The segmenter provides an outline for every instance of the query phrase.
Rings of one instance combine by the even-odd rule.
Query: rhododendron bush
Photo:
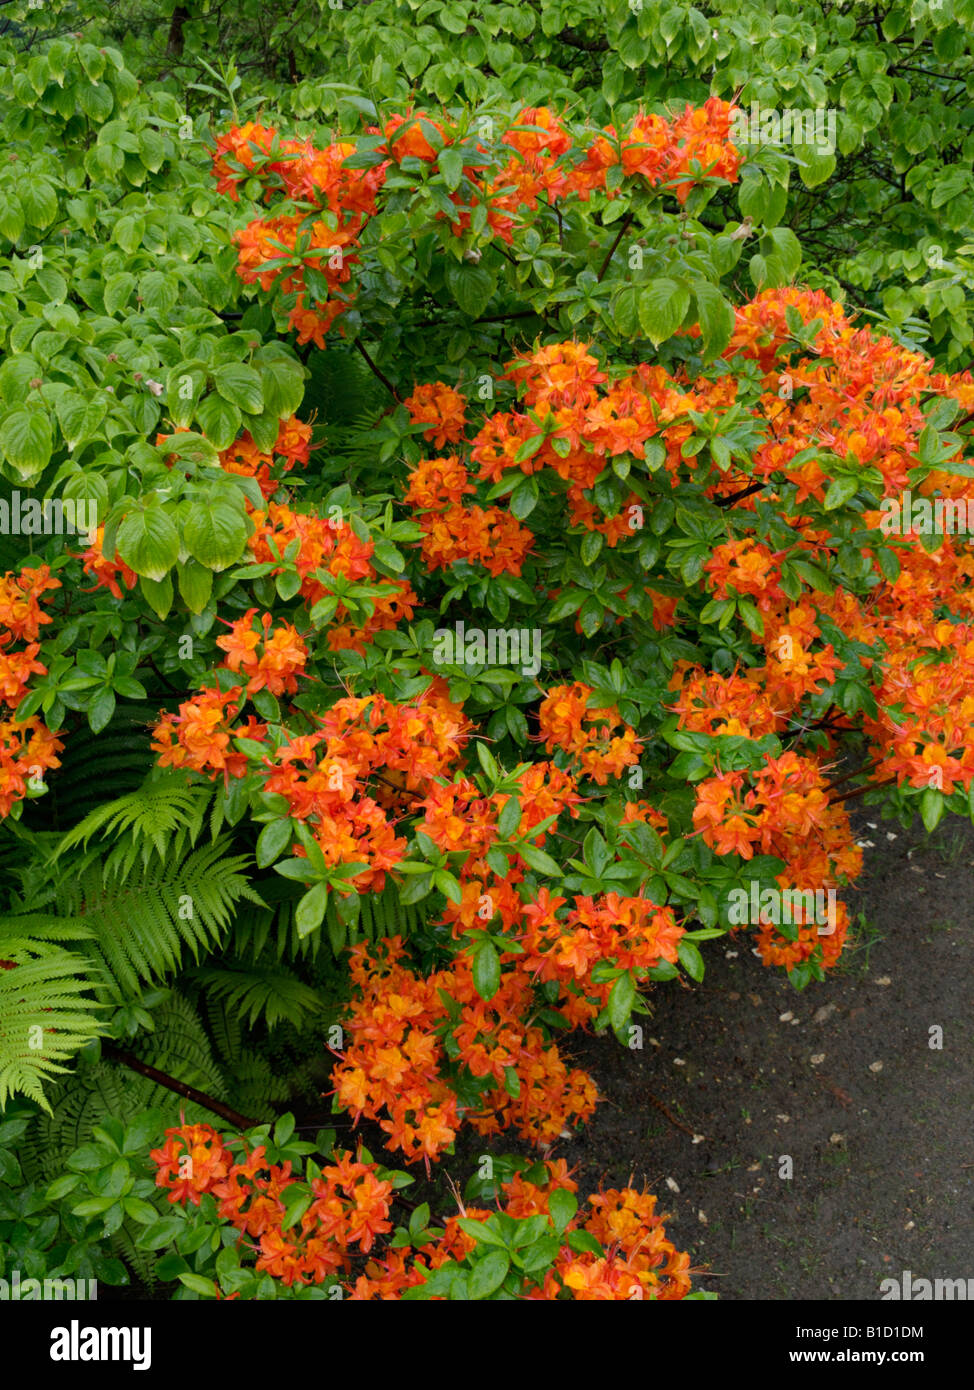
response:
[[[231,286],[221,310],[165,296],[141,353],[137,313],[66,382],[42,341],[26,339],[3,366],[36,393],[0,425],[7,477],[50,497],[94,499],[89,534],[44,537],[0,579],[0,806],[8,847],[0,952],[12,1023],[0,1025],[0,1104],[18,1092],[55,1116],[77,1074],[127,1066],[186,1097],[197,1109],[126,1137],[135,1109],[100,1126],[49,1191],[126,1260],[158,1256],[153,1276],[197,1297],[673,1299],[691,1295],[690,1256],[671,1245],[653,1195],[632,1186],[579,1194],[564,1146],[599,1105],[598,1079],[573,1061],[573,1037],[593,1032],[634,1047],[656,990],[703,977],[712,941],[734,937],[800,989],[826,980],[850,938],[850,897],[863,864],[848,815],[856,797],[904,821],[974,814],[974,562],[963,537],[923,523],[934,501],[961,503],[973,472],[974,378],[947,371],[802,280],[799,240],[780,225],[759,232],[749,295],[734,274],[750,226],[715,220],[719,197],[747,175],[730,100],[660,100],[601,125],[563,107],[518,102],[394,108],[351,92],[333,130],[225,115],[206,145],[214,259]],[[280,1073],[313,1057],[333,1064],[314,1086],[343,1118],[345,1148],[296,1140],[293,1118],[262,1127],[250,1118],[290,1099]],[[459,1144],[490,1159],[443,1222],[403,1195]],[[86,324],[93,344],[128,271],[107,256]],[[122,366],[146,407],[105,403]],[[204,1038],[189,1075],[173,1029]],[[363,415],[343,431],[342,412],[354,397]],[[503,1158],[511,1140],[535,1157]]]

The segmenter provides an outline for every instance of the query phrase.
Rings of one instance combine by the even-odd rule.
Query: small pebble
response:
[[[810,1059],[812,1065],[818,1065],[824,1061],[827,1054],[823,1053],[813,1054]]]
[[[779,1015],[779,1021],[786,1022],[790,1022],[794,1019],[794,1014],[790,1011],[788,1011]]]
[[[892,982],[890,976],[884,976],[876,979],[875,983],[879,986],[889,986]]]
[[[674,1193],[680,1193],[680,1187],[674,1179],[667,1177],[666,1182],[667,1187]]]
[[[869,1065],[869,1070],[874,1073],[880,1073],[883,1069],[883,1061],[876,1061]]]

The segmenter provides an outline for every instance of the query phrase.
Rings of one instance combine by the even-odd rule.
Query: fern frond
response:
[[[225,1001],[227,1008],[252,1027],[258,1018],[263,1018],[271,1030],[283,1019],[300,1028],[310,1017],[323,1011],[324,1005],[316,992],[286,968],[256,965],[235,967],[205,966],[193,971],[192,978],[200,982],[212,994]]]
[[[180,857],[184,849],[199,839],[207,805],[215,790],[208,784],[188,785],[180,778],[146,781],[137,791],[106,802],[88,815],[61,839],[56,857],[79,845],[86,849],[93,837],[100,832],[101,840],[112,840],[113,847],[106,864],[107,877],[126,878],[131,871],[138,856],[144,869],[155,853],[161,861]]]
[[[61,917],[43,913],[25,913],[16,915],[0,917],[0,946],[9,938],[62,941],[69,940],[91,940],[93,935],[91,928],[80,919]]]
[[[242,1049],[242,1032],[239,1019],[235,1014],[228,1010],[224,1001],[208,995],[206,999],[206,1013],[207,1021],[216,1052],[224,1063],[239,1056]]]
[[[267,1110],[271,1106],[288,1100],[294,1088],[295,1076],[289,1073],[286,1077],[275,1072],[265,1056],[248,1050],[235,1061],[223,1063],[234,1105],[245,1113],[252,1114]]]
[[[66,915],[83,918],[94,934],[86,952],[102,967],[118,1000],[138,996],[144,983],[156,982],[178,970],[186,947],[198,962],[201,951],[219,946],[233,918],[235,906],[242,900],[261,905],[246,876],[248,855],[228,856],[229,837],[224,837],[165,864],[151,863],[119,883],[110,881],[104,863],[91,864],[74,879],[62,882]]]
[[[313,354],[310,360],[302,409],[305,416],[314,413],[325,427],[330,448],[338,429],[348,427],[348,422],[366,419],[373,424],[377,413],[389,403],[385,391],[359,355],[336,346]]]
[[[100,1005],[86,994],[92,986],[90,962],[58,946],[37,940],[7,937],[3,940],[0,967],[0,1110],[14,1093],[25,1095],[47,1110],[51,1109],[42,1087],[53,1077],[69,1069],[63,1065],[103,1031],[94,1015]]]

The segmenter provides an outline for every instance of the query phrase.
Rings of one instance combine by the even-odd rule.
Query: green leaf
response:
[[[113,238],[123,251],[132,256],[141,245],[145,232],[145,222],[144,218],[126,214],[119,218],[113,229]]]
[[[451,262],[447,265],[445,276],[447,286],[463,313],[470,319],[476,319],[481,316],[492,298],[496,287],[494,279],[488,270],[481,265],[472,265],[466,262]]]
[[[631,973],[627,971],[616,979],[609,996],[607,1008],[610,1024],[618,1032],[628,1023],[636,995],[635,985]]]
[[[510,796],[504,805],[498,817],[497,827],[499,835],[502,840],[509,840],[515,833],[520,823],[522,816],[522,811],[518,797]]]
[[[116,553],[136,574],[158,581],[163,579],[178,559],[180,546],[178,531],[172,519],[160,505],[155,504],[128,513],[119,526],[116,537]]]
[[[499,956],[491,941],[484,941],[478,948],[473,957],[473,981],[478,994],[487,1002],[494,997],[500,985],[501,974]]]
[[[106,280],[104,288],[104,300],[105,310],[108,315],[113,317],[123,308],[127,306],[135,286],[135,277],[132,273],[125,271],[111,276]]]
[[[678,954],[681,963],[691,978],[698,982],[704,978],[704,962],[698,948],[694,943],[683,938],[678,945]]]
[[[203,433],[216,449],[221,450],[228,448],[236,439],[242,423],[242,416],[239,408],[216,393],[211,393],[200,401],[196,411],[196,418]]]
[[[236,563],[243,553],[250,530],[250,524],[245,513],[228,502],[218,501],[209,506],[196,504],[184,527],[183,538],[185,545],[194,559],[211,571],[221,571]]]
[[[243,364],[231,363],[216,368],[213,377],[217,392],[224,400],[250,414],[257,414],[263,411],[264,405],[263,391],[260,374],[253,368]]]
[[[279,419],[291,416],[298,410],[304,395],[304,370],[298,362],[289,357],[267,356],[262,352],[256,355],[255,362],[260,372],[265,410],[272,413]]]
[[[139,283],[139,293],[144,309],[157,310],[162,315],[168,315],[178,302],[179,296],[179,285],[174,276],[167,275],[160,271],[150,271],[141,276]]]
[[[550,1195],[548,1201],[549,1213],[556,1230],[559,1234],[563,1233],[578,1211],[578,1200],[572,1193],[563,1188],[556,1188]]]
[[[178,565],[177,570],[179,592],[189,611],[199,615],[206,607],[212,591],[213,579],[212,571],[191,557]]]
[[[25,224],[24,214],[20,202],[9,188],[5,188],[3,198],[0,198],[0,233],[8,240],[12,242],[18,241],[23,232]]]
[[[50,460],[53,446],[51,424],[46,412],[23,409],[11,411],[0,427],[0,450],[6,460],[25,482],[37,477],[43,472]]]
[[[182,1284],[192,1291],[204,1297],[216,1297],[217,1287],[213,1280],[192,1272],[180,1272],[177,1277]]]
[[[638,302],[638,316],[643,332],[656,346],[672,336],[682,323],[689,306],[690,298],[688,290],[668,277],[659,277],[639,293]]]
[[[708,361],[721,356],[729,343],[734,327],[735,320],[733,308],[716,287],[704,281],[699,281],[693,286],[704,351],[704,359]]]
[[[846,476],[833,479],[826,491],[823,503],[825,510],[833,510],[843,505],[857,494],[859,486],[858,481],[853,477]]]
[[[116,698],[113,689],[103,688],[90,701],[87,710],[89,724],[93,733],[99,733],[108,726],[114,714],[116,705]]]
[[[160,1249],[169,1244],[186,1228],[186,1220],[181,1216],[166,1216],[145,1229],[137,1238],[135,1244],[138,1249],[147,1250],[155,1250]]]
[[[284,851],[290,844],[292,836],[292,826],[290,818],[287,817],[271,821],[264,826],[258,838],[256,848],[256,860],[259,868],[265,868],[276,862]]]
[[[830,179],[836,167],[836,156],[831,147],[805,144],[796,147],[795,154],[799,162],[800,177],[806,188],[814,188]]]
[[[464,160],[462,152],[453,146],[446,146],[440,152],[437,159],[437,164],[443,176],[447,189],[452,192],[458,188],[461,179]]]
[[[174,592],[171,580],[168,575],[161,580],[157,580],[141,575],[139,582],[140,590],[151,608],[162,621],[166,618],[171,609]]]
[[[57,193],[53,185],[45,178],[29,177],[20,181],[17,191],[26,220],[30,226],[41,229],[50,225],[57,215],[58,209]]]
[[[317,883],[300,900],[295,910],[295,924],[299,936],[304,937],[321,926],[328,903],[329,889],[326,883]]]
[[[932,833],[937,827],[945,809],[945,799],[943,793],[934,787],[928,787],[923,792],[920,799],[920,812],[925,827],[928,833]]]
[[[538,872],[553,877],[560,877],[562,873],[562,868],[550,855],[535,846],[526,843],[518,846],[518,852],[527,864]]]
[[[500,1287],[506,1277],[510,1267],[510,1256],[505,1250],[489,1249],[486,1254],[475,1262],[469,1278],[468,1292],[470,1300],[479,1300],[486,1299]]]

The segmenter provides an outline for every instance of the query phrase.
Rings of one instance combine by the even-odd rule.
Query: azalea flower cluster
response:
[[[683,1299],[690,1291],[689,1256],[667,1239],[664,1220],[656,1211],[656,1197],[632,1188],[606,1190],[588,1197],[588,1212],[581,1208],[563,1229],[557,1253],[541,1275],[523,1280],[521,1296],[530,1301],[573,1299],[584,1301],[610,1301],[648,1299],[667,1301]],[[443,1235],[417,1252],[396,1248],[368,1261],[364,1274],[355,1281],[352,1300],[398,1299],[406,1289],[419,1286],[448,1261],[460,1262],[477,1247],[476,1237],[459,1222],[486,1222],[493,1214],[489,1209],[464,1206],[458,1216],[447,1219]],[[564,1160],[547,1160],[541,1165],[545,1179],[535,1182],[521,1172],[503,1184],[503,1214],[517,1220],[550,1215],[550,1199],[557,1190],[575,1194],[579,1185],[571,1178]],[[574,1232],[585,1232],[601,1246],[604,1253],[574,1250],[568,1241]]]
[[[18,572],[7,572],[0,580],[0,698],[10,708],[15,708],[27,693],[30,675],[47,673],[47,668],[36,659],[41,647],[37,639],[43,626],[52,623],[51,616],[43,611],[40,600],[44,592],[61,588],[60,581],[51,576],[49,567],[45,565],[37,568],[25,568]],[[15,642],[26,642],[22,650],[14,651],[10,645]]]
[[[579,681],[569,685],[558,686],[549,690],[538,711],[540,734],[547,752],[561,749],[577,762],[583,774],[603,787],[611,777],[618,777],[624,769],[638,763],[643,747],[632,728],[626,725],[615,708],[589,708],[593,690]],[[622,733],[613,732],[622,725]]]
[[[309,140],[283,138],[275,129],[249,121],[218,136],[212,159],[218,190],[237,201],[242,182],[256,178],[268,205],[284,200],[293,210],[255,219],[235,235],[240,279],[266,292],[277,285],[289,304],[288,325],[299,334],[297,341],[324,347],[324,335],[355,298],[350,282],[367,222],[380,211],[377,201],[389,171],[407,159],[433,164],[442,149],[460,143],[462,134],[454,124],[416,109],[367,128],[366,136],[384,136],[375,151],[377,163],[365,168],[349,168],[346,161],[358,151],[354,142],[340,140],[319,149]],[[698,108],[688,106],[672,119],[639,113],[622,132],[612,126],[571,134],[560,118],[547,107],[524,107],[494,142],[483,127],[473,149],[467,140],[458,188],[447,195],[455,211],[436,211],[436,219],[449,219],[455,236],[469,232],[477,209],[484,207],[486,230],[507,244],[541,197],[551,204],[574,197],[587,202],[597,190],[616,198],[626,180],[639,180],[643,186],[672,192],[681,204],[704,178],[736,182],[741,157],[729,138],[734,107],[715,96]]]
[[[324,346],[324,333],[352,300],[343,287],[348,283],[361,233],[376,209],[376,196],[386,175],[383,163],[368,169],[348,169],[344,160],[357,152],[354,143],[337,141],[320,150],[309,141],[281,138],[273,128],[250,123],[233,127],[217,139],[213,162],[218,191],[238,200],[238,184],[251,177],[262,181],[266,202],[283,196],[301,210],[254,220],[234,237],[238,248],[238,273],[244,284],[258,283],[265,292],[279,279],[282,292],[292,297],[288,325],[298,332],[298,342]],[[320,289],[316,294],[305,284],[308,272]]]
[[[805,890],[833,889],[854,879],[862,869],[862,851],[853,839],[847,813],[840,801],[829,801],[826,781],[819,761],[790,751],[768,759],[756,772],[721,772],[696,784],[693,825],[719,856],[733,854],[748,862],[757,853],[779,857],[786,867],[776,879],[781,887]],[[766,964],[793,966],[814,957],[826,968],[835,963],[842,949],[848,926],[847,908],[839,903],[835,931],[820,937],[815,922],[801,923],[797,942],[786,939],[769,924],[763,924],[756,943]]]
[[[469,736],[469,725],[460,708],[449,700],[447,683],[436,677],[422,696],[401,706],[380,696],[342,698],[320,719],[321,728],[310,734],[284,734],[283,742],[257,768],[267,792],[285,797],[291,817],[308,825],[328,865],[359,864],[363,869],[348,882],[357,892],[383,890],[387,871],[406,857],[407,841],[395,832],[403,801],[419,807],[422,794],[437,785],[437,779],[448,778]],[[299,857],[306,852],[300,844],[294,851]]]
[[[241,712],[246,697],[240,685],[225,691],[218,686],[207,686],[180,704],[176,713],[165,711],[155,726],[152,748],[158,755],[158,765],[206,774],[212,781],[221,775],[228,786],[230,779],[244,777],[248,769],[248,755],[231,746],[236,737],[261,742],[266,736],[268,727],[252,715],[241,725],[233,722]]]
[[[39,661],[41,629],[53,621],[41,606],[42,595],[61,586],[61,582],[51,575],[49,566],[43,565],[4,574],[0,580],[0,700],[13,711],[28,693],[31,675],[46,675],[47,667]],[[25,797],[31,780],[42,776],[44,771],[61,766],[57,754],[65,745],[37,717],[24,720],[0,719],[0,818],[7,817],[15,805]],[[21,649],[14,650],[11,643],[25,643]]]
[[[199,1206],[202,1195],[211,1194],[218,1204],[218,1215],[240,1231],[239,1244],[256,1254],[255,1269],[279,1279],[285,1286],[319,1283],[347,1269],[350,1255],[370,1253],[378,1236],[389,1233],[392,1182],[378,1178],[375,1165],[356,1161],[349,1152],[336,1151],[333,1162],[310,1181],[311,1200],[297,1223],[288,1223],[284,1196],[299,1179],[291,1173],[291,1162],[270,1163],[262,1144],[250,1150],[243,1139],[227,1143],[219,1133],[207,1124],[186,1124],[166,1130],[166,1143],[149,1154],[156,1167],[156,1185],[169,1190],[169,1202]]]
[[[409,582],[380,579],[371,563],[375,542],[361,539],[350,525],[334,518],[295,511],[288,504],[270,501],[267,510],[250,512],[255,527],[246,544],[253,562],[267,565],[267,572],[275,577],[291,570],[300,578],[298,592],[310,609],[325,598],[333,598],[332,618],[326,638],[332,650],[352,649],[361,653],[376,632],[394,629],[403,618],[411,618],[417,601]],[[352,623],[348,608],[335,593],[339,581],[362,585],[364,598],[372,610],[365,622]],[[282,558],[297,542],[292,558]]]
[[[306,674],[307,648],[294,627],[285,621],[271,631],[273,620],[270,613],[263,613],[256,628],[253,622],[257,610],[255,606],[230,626],[230,634],[217,638],[217,646],[227,653],[225,668],[236,674],[241,672],[247,676],[246,692],[249,696],[265,688],[274,696],[297,692],[297,676]],[[258,647],[263,648],[258,656]]]
[[[533,997],[529,979],[521,972],[505,972],[496,993],[486,1002],[476,990],[469,956],[460,951],[449,967],[422,977],[399,962],[403,949],[399,937],[384,943],[383,955],[370,957],[363,946],[352,949],[350,965],[351,978],[359,993],[344,1024],[350,1039],[333,1074],[337,1099],[353,1116],[377,1119],[388,1136],[387,1147],[400,1149],[407,1160],[434,1158],[455,1139],[463,1119],[484,1136],[515,1127],[520,1136],[537,1144],[551,1144],[568,1126],[582,1122],[593,1113],[597,1097],[594,1083],[584,1071],[568,1068],[556,1045],[547,1043],[540,1027],[524,1025]],[[459,1068],[474,1079],[481,1101],[462,1108],[450,1072]]]
[[[933,788],[948,797],[958,788],[966,792],[974,781],[974,748],[970,735],[974,722],[974,625],[968,622],[956,623],[942,618],[924,640],[925,652],[920,656],[912,646],[892,653],[884,663],[878,718],[865,720],[865,727],[872,737],[877,779],[894,776],[899,784],[919,789]]]
[[[220,465],[228,472],[255,478],[265,499],[271,498],[280,487],[282,478],[296,466],[306,467],[310,456],[311,442],[311,425],[293,416],[281,421],[277,438],[270,451],[261,451],[248,431],[243,431],[239,438],[220,454]]]
[[[575,897],[575,907],[562,917],[556,915],[567,900],[540,889],[535,901],[524,907],[525,930],[520,942],[525,954],[518,967],[532,972],[539,981],[555,980],[562,984],[584,982],[586,996],[594,992],[596,999],[580,998],[566,990],[563,1014],[573,1023],[585,1023],[594,1018],[607,1000],[612,982],[594,987],[589,976],[598,962],[610,962],[622,970],[651,970],[665,960],[674,966],[678,960],[678,944],[686,929],[677,922],[672,908],[659,906],[643,896],[627,897],[611,892],[597,901],[590,897]]]
[[[521,410],[490,413],[468,441],[468,407],[461,393],[441,381],[420,386],[404,402],[414,423],[426,425],[423,436],[439,448],[456,445],[456,453],[420,460],[409,475],[404,500],[413,507],[423,531],[422,555],[428,569],[444,567],[460,559],[482,564],[492,575],[508,573],[518,576],[535,545],[534,533],[502,507],[467,502],[481,484],[497,484],[514,470],[528,477],[549,469],[553,491],[563,496],[569,524],[602,535],[610,549],[637,537],[645,521],[642,500],[631,491],[612,515],[605,513],[589,495],[597,479],[614,458],[626,455],[645,460],[648,441],[659,438],[665,447],[665,466],[675,479],[688,467],[681,449],[695,429],[690,413],[728,408],[734,401],[736,383],[729,377],[679,386],[660,368],[643,364],[611,384],[588,345],[568,342],[544,346],[509,363],[504,376],[522,391]],[[661,628],[671,623],[676,601],[643,585],[642,592],[654,598],[654,624]],[[620,599],[633,591],[633,584],[618,585]]]
[[[793,605],[781,596],[774,611],[766,590],[754,594],[765,606],[763,614],[765,661],[724,676],[686,662],[676,663],[670,685],[680,697],[669,707],[680,715],[680,728],[712,735],[731,735],[758,738],[768,733],[783,733],[792,720],[799,720],[802,702],[830,688],[844,665],[829,642],[813,650],[821,634],[814,607],[806,598]],[[727,546],[716,548],[726,554]]]
[[[771,425],[766,442],[755,451],[751,462],[752,480],[781,478],[796,485],[798,504],[812,498],[822,503],[832,475],[823,468],[824,459],[809,456],[810,445],[828,451],[854,470],[877,469],[885,496],[897,497],[907,488],[909,471],[917,466],[920,436],[929,422],[921,407],[924,396],[936,395],[953,398],[968,411],[974,403],[974,386],[969,373],[953,376],[935,372],[929,359],[863,327],[857,327],[825,292],[788,288],[765,291],[735,311],[735,328],[728,351],[756,361],[764,375],[764,389],[754,409]],[[913,489],[918,493],[963,490],[963,481],[939,469]],[[789,312],[809,326],[810,346],[799,356],[789,350]],[[775,496],[771,486],[762,496]]]
[[[25,797],[33,779],[39,779],[45,771],[62,765],[57,755],[64,747],[64,743],[37,716],[18,721],[14,719],[0,720],[0,818],[8,817],[16,803]]]

